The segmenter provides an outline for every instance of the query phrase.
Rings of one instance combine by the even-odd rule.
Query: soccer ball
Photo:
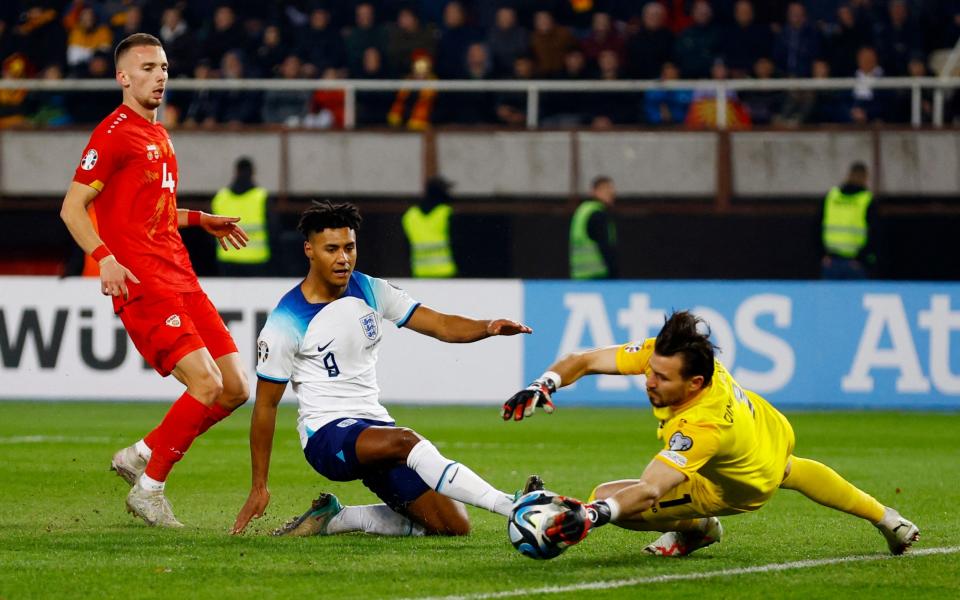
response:
[[[543,527],[545,523],[551,516],[563,512],[565,508],[553,502],[555,496],[546,491],[534,491],[520,497],[515,503],[511,514],[508,520],[508,532],[509,538],[514,547],[522,554],[533,559],[543,560],[553,558],[559,555],[565,550],[567,546],[559,546],[548,540],[544,534]]]

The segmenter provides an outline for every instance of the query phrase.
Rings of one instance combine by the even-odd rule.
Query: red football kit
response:
[[[179,232],[176,199],[178,167],[173,145],[165,128],[142,117],[125,105],[121,105],[101,122],[93,132],[74,175],[74,180],[100,191],[93,203],[100,237],[119,262],[141,280],[139,285],[128,279],[129,298],[114,297],[114,310],[121,318],[134,344],[147,361],[163,376],[167,376],[182,357],[202,347],[207,347],[214,359],[238,350],[216,309],[202,291]]]

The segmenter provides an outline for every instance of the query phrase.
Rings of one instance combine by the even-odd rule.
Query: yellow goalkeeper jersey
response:
[[[782,481],[786,463],[793,451],[794,434],[787,419],[759,395],[742,389],[718,359],[711,383],[695,397],[681,405],[653,409],[654,416],[659,420],[657,435],[665,446],[654,458],[692,478],[698,475],[710,482],[719,502],[736,510],[755,510],[770,498]],[[619,372],[626,375],[646,374],[656,339],[651,338],[641,342],[625,344],[618,349],[616,360]]]

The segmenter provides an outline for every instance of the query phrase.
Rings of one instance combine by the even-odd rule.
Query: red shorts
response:
[[[161,297],[145,296],[124,305],[118,313],[134,345],[147,362],[164,377],[170,374],[177,363],[186,355],[201,348],[207,348],[215,360],[229,353],[237,352],[237,347],[218,312],[204,292],[200,291]]]

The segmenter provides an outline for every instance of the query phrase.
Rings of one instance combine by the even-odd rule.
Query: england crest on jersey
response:
[[[378,336],[378,325],[375,311],[371,312],[360,318],[360,323],[367,338],[371,340],[376,340]]]

